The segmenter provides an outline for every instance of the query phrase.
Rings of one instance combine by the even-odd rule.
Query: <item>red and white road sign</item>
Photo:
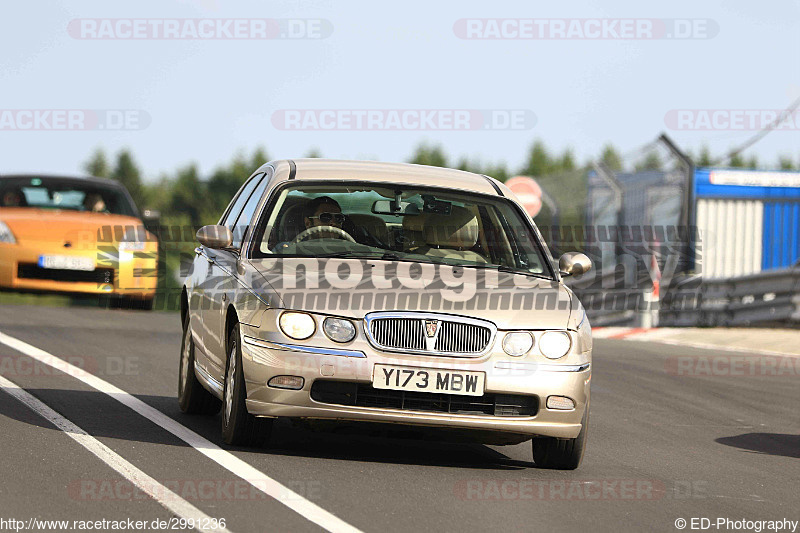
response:
[[[534,217],[541,211],[542,205],[542,189],[533,178],[525,176],[516,176],[507,180],[505,184],[517,197],[529,216]]]

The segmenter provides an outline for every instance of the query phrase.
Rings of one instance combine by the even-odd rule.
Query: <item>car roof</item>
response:
[[[0,180],[9,179],[27,179],[38,178],[52,180],[62,180],[66,182],[81,182],[109,186],[119,188],[125,188],[118,181],[106,178],[102,178],[86,176],[67,175],[45,174],[30,173],[28,174],[0,174]]]
[[[454,169],[413,164],[367,161],[317,159],[274,160],[267,165],[274,167],[277,178],[286,180],[293,179],[301,180],[315,179],[366,181],[447,187],[486,194],[505,196],[508,190],[501,182],[486,176]]]

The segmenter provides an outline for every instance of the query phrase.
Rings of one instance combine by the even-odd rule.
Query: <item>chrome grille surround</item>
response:
[[[370,344],[379,350],[433,356],[456,357],[479,357],[491,350],[497,331],[496,326],[490,321],[455,315],[419,312],[373,312],[365,316],[365,331]],[[438,321],[434,337],[428,337],[426,322]]]

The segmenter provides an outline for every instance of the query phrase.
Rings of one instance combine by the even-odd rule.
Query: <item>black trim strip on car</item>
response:
[[[296,165],[294,161],[292,160],[288,160],[288,163],[290,167],[289,175],[288,179],[291,180],[295,178],[296,176]]]
[[[490,177],[486,175],[482,175],[492,186],[499,196],[504,197],[504,195],[501,190],[497,185]]]

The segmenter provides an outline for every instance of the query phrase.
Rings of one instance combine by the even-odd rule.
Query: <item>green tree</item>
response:
[[[734,168],[745,168],[745,161],[741,154],[734,154],[730,159],[727,166]]]
[[[306,154],[304,157],[307,158],[322,158],[322,154],[318,147],[312,147]]]
[[[530,149],[526,163],[520,174],[535,177],[540,177],[549,174],[552,170],[552,163],[548,152],[543,142],[537,139]]]
[[[638,171],[651,170],[662,170],[662,162],[660,157],[656,151],[650,151],[640,162],[635,165],[635,169]]]
[[[128,149],[124,149],[117,154],[116,165],[111,173],[110,177],[118,181],[128,190],[137,206],[141,209],[145,207],[144,203],[147,199],[145,189],[142,184],[141,173],[131,153]]]
[[[609,143],[604,146],[601,154],[600,161],[610,170],[617,172],[622,170],[623,166],[621,157],[615,148]]]
[[[267,151],[262,147],[258,147],[254,152],[251,158],[251,163],[252,171],[254,171],[269,161],[269,157]]]
[[[83,165],[84,170],[91,176],[103,178],[109,178],[111,171],[105,152],[102,148],[97,148],[92,156]]]
[[[562,154],[558,162],[558,166],[560,171],[565,172],[570,172],[576,169],[576,165],[573,152],[570,148],[567,148]]]
[[[507,181],[511,177],[507,167],[504,163],[497,163],[499,164],[491,165],[487,166],[482,173],[503,182]]]
[[[443,167],[447,167],[447,158],[440,146],[429,146],[423,142],[416,149],[413,155],[408,161],[409,163],[432,166]]]
[[[752,169],[758,169],[759,165],[757,156],[753,155],[748,159],[747,164],[747,168]]]
[[[170,198],[169,209],[171,213],[187,215],[192,225],[214,224],[221,213],[214,213],[210,208],[206,188],[199,178],[196,165],[192,164],[179,170],[170,189]]]
[[[791,171],[796,169],[796,168],[790,156],[779,156],[778,167],[781,170]]]
[[[712,157],[709,149],[707,145],[704,145],[701,150],[699,157],[697,158],[696,165],[702,167],[710,167],[713,163]]]

